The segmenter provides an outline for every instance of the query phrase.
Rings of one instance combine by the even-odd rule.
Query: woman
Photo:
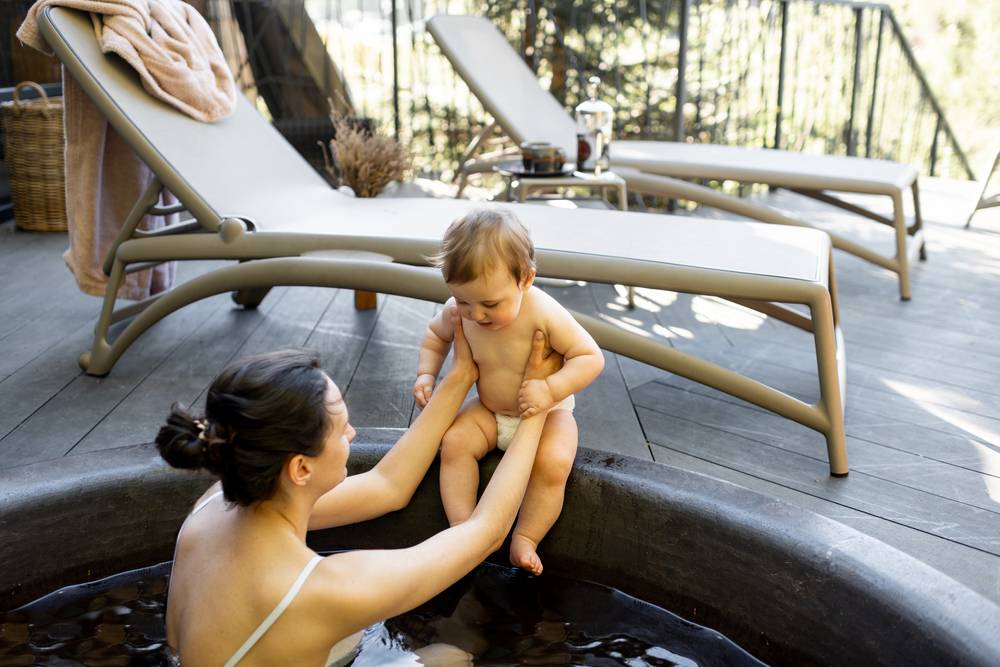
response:
[[[322,559],[305,545],[306,530],[360,522],[405,507],[433,460],[440,441],[479,374],[462,332],[460,319],[455,315],[454,363],[424,410],[400,441],[368,472],[347,478],[348,445],[355,435],[340,391],[307,353],[287,351],[254,357],[225,368],[208,391],[205,418],[195,419],[177,405],[156,438],[161,455],[176,468],[205,468],[222,478],[196,505],[178,535],[167,605],[167,642],[184,665],[328,665],[333,659],[332,647],[375,622],[416,607],[461,578],[500,546],[513,522],[527,483],[546,414],[524,419],[470,519],[407,549],[339,553]],[[555,354],[546,359],[542,333],[537,331],[525,378],[544,378],[559,367]]]

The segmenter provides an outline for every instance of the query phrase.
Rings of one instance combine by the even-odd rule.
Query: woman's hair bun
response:
[[[282,468],[291,456],[298,454],[314,457],[322,453],[332,419],[327,403],[330,379],[322,372],[317,354],[298,350],[281,350],[240,359],[227,365],[212,382],[205,397],[205,417],[195,417],[183,406],[175,403],[156,437],[156,444],[163,459],[176,468],[203,469],[220,477],[226,501],[244,506],[273,497],[278,487]]]
[[[161,426],[155,440],[158,449],[162,457],[174,468],[192,469],[207,468],[215,472],[217,457],[209,454],[204,432],[204,422],[197,420],[179,403],[174,403],[165,424]]]

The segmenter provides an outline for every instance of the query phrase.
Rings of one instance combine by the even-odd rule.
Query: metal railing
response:
[[[618,110],[616,132],[619,136],[695,141],[891,159],[916,164],[925,174],[974,178],[971,167],[891,8],[882,4],[828,0],[702,0],[577,2],[519,3],[523,17],[494,1],[485,7],[563,103],[570,108],[581,99],[586,78],[595,73],[603,78],[605,95]]]
[[[829,0],[413,0],[208,0],[209,14],[224,6],[230,20],[214,24],[225,47],[238,34],[243,51],[230,56],[244,86],[255,90],[271,86],[260,102],[289,133],[305,133],[299,145],[316,144],[310,134],[329,133],[329,123],[310,121],[325,112],[322,96],[289,107],[283,100],[331,75],[307,66],[296,71],[279,49],[306,51],[309,36],[317,34],[345,85],[337,103],[375,121],[411,145],[418,172],[446,178],[454,169],[464,146],[481,131],[485,113],[424,30],[425,18],[438,13],[476,13],[492,19],[556,98],[570,109],[583,98],[587,77],[597,75],[603,80],[602,95],[616,110],[615,133],[619,137],[693,141],[889,159],[916,164],[924,174],[974,178],[969,163],[891,8],[883,4]],[[277,22],[289,23],[289,6],[310,19],[285,28],[303,43],[269,33]]]
[[[891,8],[882,4],[833,0],[673,0],[668,2],[608,0],[604,2],[524,3],[525,24],[542,24],[533,31],[545,37],[526,39],[506,25],[512,43],[535,47],[529,60],[551,83],[552,92],[569,107],[579,102],[587,75],[597,73],[618,110],[616,131],[620,136],[695,141],[891,159],[915,164],[926,174],[975,178],[967,159]]]

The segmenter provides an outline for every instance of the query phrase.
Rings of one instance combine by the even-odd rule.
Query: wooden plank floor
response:
[[[971,230],[962,230],[957,216],[932,218],[928,232],[930,260],[913,270],[914,300],[900,303],[894,275],[841,253],[836,255],[848,364],[847,436],[852,473],[845,479],[829,478],[822,436],[726,395],[610,353],[604,374],[577,399],[582,444],[710,474],[826,515],[894,545],[1000,603],[1000,336],[1000,216],[980,214]],[[414,419],[410,390],[422,328],[437,305],[404,298],[380,298],[377,311],[355,312],[349,291],[311,288],[276,288],[257,311],[241,311],[223,294],[176,312],[140,338],[106,379],[81,374],[75,360],[89,342],[100,300],[79,293],[61,260],[64,236],[22,233],[0,224],[0,468],[150,441],[172,400],[199,405],[212,376],[228,361],[240,355],[294,344],[320,351],[326,369],[346,393],[354,422],[365,439],[391,441]],[[615,319],[619,324],[740,371],[812,402],[818,396],[811,337],[756,313],[718,299],[640,289],[636,310],[626,310],[622,289],[603,285],[545,288],[569,307]],[[848,222],[825,207],[780,193],[770,201],[808,219],[823,220],[874,242],[892,242],[877,224]],[[182,267],[184,278],[212,268],[213,262]]]

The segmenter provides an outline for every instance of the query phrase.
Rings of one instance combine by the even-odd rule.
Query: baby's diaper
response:
[[[519,416],[513,416],[496,414],[497,436],[497,448],[505,452],[513,438],[521,419]],[[575,407],[575,397],[571,394],[552,410],[569,410],[571,413]]]

